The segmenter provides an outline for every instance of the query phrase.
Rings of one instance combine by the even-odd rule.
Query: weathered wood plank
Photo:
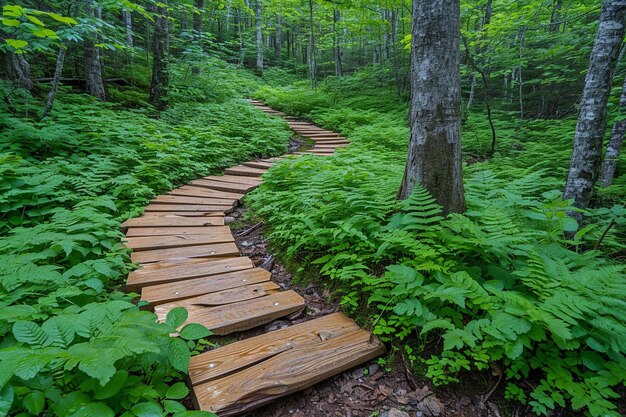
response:
[[[152,203],[161,204],[185,204],[208,205],[220,205],[231,206],[237,203],[239,199],[229,199],[206,197],[177,196],[175,195],[161,195],[152,200]]]
[[[255,365],[218,379],[194,386],[193,392],[200,409],[217,413],[222,417],[232,416],[255,409],[280,397],[299,391],[378,356],[384,352],[385,348],[376,338],[371,338],[369,333],[363,329],[337,337],[287,350]]]
[[[245,269],[231,272],[193,278],[185,278],[180,280],[162,284],[147,286],[142,289],[142,295],[141,299],[148,301],[153,305],[165,303],[205,294],[232,289],[251,284],[256,284],[269,281],[271,277],[271,273],[261,268],[253,268],[250,265],[250,269]]]
[[[236,175],[224,175],[220,176],[209,176],[202,179],[224,182],[241,184],[254,185],[259,185],[264,181],[260,178],[240,176]]]
[[[201,258],[224,257],[230,257],[239,256],[239,251],[236,243],[222,243],[218,244],[214,244],[179,247],[175,248],[150,250],[131,253],[131,259],[133,263],[147,263],[160,261],[169,259],[184,258]]]
[[[248,167],[241,165],[240,166],[232,167],[225,170],[225,173],[230,175],[243,176],[259,177],[264,174],[268,170],[264,169],[260,169]]]
[[[195,186],[205,188],[212,189],[220,191],[233,192],[245,194],[255,188],[256,188],[256,185],[239,184],[235,183],[229,183],[199,179],[197,180],[191,181],[191,184]]]
[[[141,251],[201,245],[234,242],[235,240],[230,231],[225,231],[221,232],[217,232],[201,234],[181,234],[162,236],[132,237],[127,237],[125,246],[137,252]]]
[[[146,265],[141,268],[129,273],[127,281],[127,289],[132,290],[143,287],[176,281],[221,274],[250,269],[255,268],[250,258],[246,257],[238,257],[223,260],[199,259],[188,259],[164,261]]]
[[[168,194],[180,196],[217,198],[239,200],[244,197],[245,193],[236,193],[214,190],[209,189],[201,187],[196,187],[187,185],[181,187],[177,189],[171,190]]]
[[[197,226],[195,227],[136,227],[128,228],[126,235],[127,238],[134,237],[161,236],[182,235],[200,235],[223,234],[231,234],[230,228],[227,226]]]
[[[188,212],[209,212],[223,210],[225,211],[231,209],[235,204],[230,204],[220,205],[216,204],[212,205],[181,204],[160,204],[152,203],[145,207],[145,212],[171,211]]]
[[[268,169],[275,164],[269,162],[255,161],[249,161],[251,162],[247,162],[243,163],[243,165],[254,168],[264,169]]]
[[[319,318],[230,344],[220,348],[192,357],[189,366],[189,375],[192,385],[197,385],[218,378],[260,362],[282,352],[322,340],[326,340],[356,331],[360,328],[350,319],[341,313],[334,313]]]
[[[220,226],[224,225],[224,220],[223,216],[217,217],[188,218],[176,215],[172,215],[170,216],[143,216],[127,220],[120,226],[124,228],[135,227],[178,227],[201,226]]]
[[[199,323],[209,328],[217,335],[223,335],[256,327],[267,323],[278,318],[291,314],[305,307],[304,299],[294,291],[291,290],[268,295],[263,297],[215,307],[193,306],[188,306],[189,315],[186,323]],[[167,304],[167,309],[160,305],[155,307],[155,313],[160,320],[164,321],[169,310],[176,306],[177,302]]]
[[[212,307],[240,302],[262,297],[278,292],[280,288],[276,283],[269,281],[253,284],[205,294],[189,298],[186,298],[171,302],[161,304],[159,308],[168,311],[175,307],[180,306],[190,309],[200,306],[205,307]],[[211,278],[207,278],[209,281]]]

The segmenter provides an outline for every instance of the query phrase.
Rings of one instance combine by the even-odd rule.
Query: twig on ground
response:
[[[247,229],[244,230],[237,233],[237,237],[240,237],[245,236],[253,232],[259,228],[263,225],[263,222],[260,222],[256,224]]]

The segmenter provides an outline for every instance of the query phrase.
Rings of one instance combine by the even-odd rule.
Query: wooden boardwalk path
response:
[[[235,207],[244,195],[262,182],[261,175],[282,157],[249,162],[226,169],[224,175],[204,177],[156,198],[147,206],[143,215],[126,221],[122,226],[126,230],[127,246],[133,250],[132,260],[142,266],[128,275],[127,290],[141,292],[141,298],[149,302],[160,320],[164,320],[168,311],[177,306],[185,306],[189,312],[187,323],[201,323],[220,336],[256,327],[304,309],[305,301],[295,290],[282,291],[271,279],[271,273],[255,266],[250,258],[241,256],[230,229],[224,222],[224,215]],[[191,358],[189,380],[193,398],[198,408],[228,416],[244,413],[282,396],[298,391],[376,357],[384,352],[384,347],[377,339],[339,312],[236,342]],[[294,131],[315,141],[313,148],[296,154],[330,155],[338,148],[349,145],[348,140],[335,133],[298,120],[270,108],[261,102],[252,100],[251,104],[269,114],[284,118]]]

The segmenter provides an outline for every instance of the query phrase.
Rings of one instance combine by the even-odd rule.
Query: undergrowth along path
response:
[[[262,183],[262,174],[283,157],[252,161],[226,169],[224,175],[204,177],[156,198],[147,206],[143,215],[126,221],[122,226],[126,230],[127,246],[133,250],[132,260],[142,266],[128,275],[127,291],[141,291],[141,299],[148,302],[161,321],[182,321],[181,327],[191,323],[197,323],[207,327],[215,334],[224,335],[253,328],[300,311],[306,307],[303,297],[293,290],[282,291],[271,279],[272,274],[254,264],[250,258],[241,256],[230,228],[225,225],[225,214],[234,208],[247,193]],[[288,394],[298,391],[381,355],[385,349],[381,342],[341,313],[334,313],[285,328],[242,340],[192,357],[189,367],[189,380],[193,400],[198,408],[228,416],[244,413]],[[260,101],[250,100],[251,104],[268,114],[284,118],[295,132],[312,140],[313,148],[295,154],[331,155],[338,148],[350,145],[349,141],[337,134],[271,109]],[[173,317],[183,313],[176,307],[185,307],[189,314],[181,319]]]

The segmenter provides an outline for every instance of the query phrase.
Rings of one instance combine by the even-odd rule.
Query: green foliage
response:
[[[589,222],[572,237],[567,236],[579,227],[566,213],[576,210],[560,197],[569,155],[573,121],[517,121],[507,113],[496,113],[500,142],[494,160],[479,162],[488,144],[488,125],[480,117],[471,114],[463,129],[466,166],[467,213],[444,218],[437,204],[426,191],[418,189],[404,202],[395,201],[406,158],[407,132],[402,106],[392,106],[382,93],[345,99],[333,98],[336,88],[324,83],[314,106],[305,103],[312,93],[300,93],[297,87],[265,87],[256,94],[279,108],[297,110],[320,124],[344,132],[353,144],[326,158],[303,157],[284,161],[266,174],[264,184],[246,198],[253,215],[271,224],[270,240],[288,263],[316,265],[345,308],[365,318],[379,338],[401,344],[416,363],[420,361],[435,384],[458,382],[462,371],[487,369],[492,362],[504,363],[508,398],[528,403],[536,414],[545,414],[559,406],[583,411],[591,416],[619,416],[614,401],[620,395],[616,392],[626,379],[626,347],[624,343],[626,303],[625,267],[592,248],[618,256],[624,247],[623,205],[587,212]],[[428,343],[440,352],[426,359],[414,353]],[[530,378],[537,383],[533,388],[518,383]]]
[[[186,309],[172,309],[165,323],[158,323],[155,315],[131,303],[136,294],[123,294],[120,290],[132,265],[119,228],[121,221],[136,215],[155,196],[199,176],[217,172],[255,156],[267,157],[285,153],[290,132],[283,121],[268,117],[236,97],[251,79],[215,60],[210,65],[215,73],[224,72],[240,87],[223,88],[213,96],[201,88],[195,97],[176,103],[154,119],[154,110],[134,98],[130,110],[117,103],[99,103],[87,96],[60,91],[53,115],[44,121],[31,120],[33,98],[13,109],[19,117],[0,107],[0,261],[0,414],[38,415],[43,413],[65,416],[207,416],[211,413],[188,412],[180,401],[188,395],[187,387],[180,381],[187,372],[190,356],[204,348],[211,333],[199,324],[182,325],[187,317]],[[118,96],[142,97],[132,89]]]

